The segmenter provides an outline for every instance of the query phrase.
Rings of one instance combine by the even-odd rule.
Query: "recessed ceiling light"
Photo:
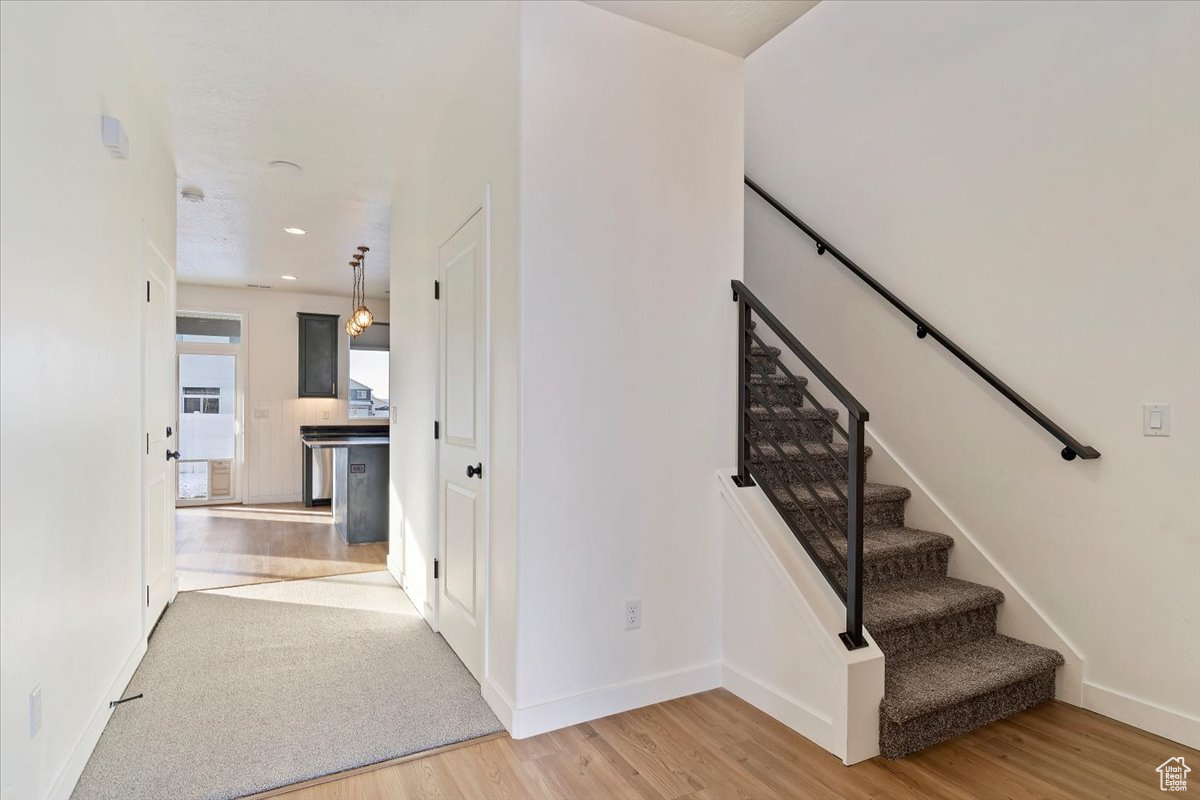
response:
[[[284,230],[288,233],[294,235],[305,235],[307,231],[303,229],[296,227],[285,227]]]
[[[268,162],[267,166],[271,169],[292,172],[299,172],[303,169],[296,163],[284,160],[275,160]]]
[[[297,277],[293,275],[280,275],[283,280],[293,281],[297,280]]]

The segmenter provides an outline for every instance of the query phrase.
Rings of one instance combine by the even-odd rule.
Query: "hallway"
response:
[[[330,508],[306,508],[300,503],[266,505],[226,505],[178,508],[176,512],[176,543],[179,592],[376,571],[386,567],[387,541],[347,545],[336,532]]]

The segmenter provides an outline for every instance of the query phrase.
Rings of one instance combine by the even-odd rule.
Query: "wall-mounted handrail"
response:
[[[746,175],[744,183],[795,226],[805,233],[817,246],[818,255],[829,254],[915,324],[918,338],[931,337],[1064,445],[1060,455],[1066,460],[1099,458],[1101,453],[1089,445],[1084,445],[980,363],[947,336],[829,242]]]

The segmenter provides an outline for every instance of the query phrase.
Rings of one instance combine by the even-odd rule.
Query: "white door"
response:
[[[147,629],[153,625],[173,595],[174,571],[174,466],[167,458],[175,449],[175,345],[173,310],[173,271],[154,247],[147,242],[145,253],[147,264],[147,295],[143,349],[145,439],[143,477],[143,537],[146,621]]]
[[[486,346],[487,272],[484,209],[480,209],[439,249],[440,311],[440,416],[441,426],[439,468],[440,565],[438,587],[440,632],[478,680],[482,671],[484,596],[484,551],[489,465],[485,463],[487,435],[487,359]]]

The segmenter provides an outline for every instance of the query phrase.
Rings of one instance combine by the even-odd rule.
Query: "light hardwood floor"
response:
[[[329,508],[306,508],[300,503],[258,506],[230,505],[179,508],[176,513],[176,565],[180,591],[185,591],[372,571],[386,568],[387,542],[346,545],[335,530]]]
[[[1052,702],[905,759],[890,761],[879,758],[851,767],[724,690],[714,690],[517,742],[504,734],[378,768],[368,768],[323,782],[269,793],[283,800],[411,800],[470,798],[492,800],[581,799],[678,800],[876,798],[960,800],[964,798],[1161,798],[1156,767],[1168,758],[1181,755],[1200,770],[1199,752],[1064,703]],[[1200,781],[1189,787],[1200,792]]]

